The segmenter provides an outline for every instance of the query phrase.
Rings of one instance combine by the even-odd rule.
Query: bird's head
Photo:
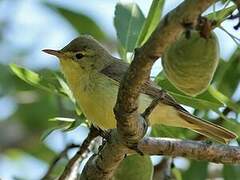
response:
[[[64,70],[65,68],[74,70],[75,69],[78,71],[99,71],[110,61],[111,57],[111,56],[105,48],[97,41],[92,37],[88,35],[82,35],[70,42],[70,43],[60,50],[44,49],[43,52],[53,55],[59,58],[60,60],[61,66],[62,66]]]

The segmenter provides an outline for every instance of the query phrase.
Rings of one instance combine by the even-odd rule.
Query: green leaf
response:
[[[39,74],[23,67],[19,66],[15,64],[9,64],[10,68],[14,74],[27,83],[33,86],[49,92],[60,94],[67,96],[67,95],[62,88],[55,73],[51,72],[52,71],[47,71],[42,74]]]
[[[163,72],[162,72],[158,74],[159,75],[155,78],[155,82],[162,88],[168,91],[170,95],[171,95],[175,98],[177,102],[194,108],[202,110],[207,110],[211,109],[216,112],[218,112],[218,108],[222,107],[223,105],[222,103],[208,92],[204,92],[204,93],[195,97],[192,97],[184,94],[175,88],[167,79]]]
[[[173,176],[175,179],[176,180],[183,180],[182,177],[181,171],[178,169],[174,167],[174,168],[171,169],[171,172]]]
[[[54,127],[48,129],[44,131],[41,137],[41,141],[44,141],[50,134],[56,130],[62,130],[63,132],[67,132],[73,130],[82,124],[86,119],[84,115],[83,114],[76,119],[71,118],[59,117],[50,118],[49,121],[53,122],[57,122],[58,124]]]
[[[69,127],[64,130],[64,132],[71,131],[83,124],[86,120],[86,118],[83,113],[76,119],[74,119],[76,120],[72,122],[69,126]]]
[[[150,157],[145,155],[146,156],[141,156],[137,154],[136,155],[132,155],[128,156],[123,160],[115,173],[113,180],[121,180],[125,179],[134,180],[134,179],[139,180],[148,180],[152,179],[153,170],[153,166]]]
[[[171,92],[168,93],[173,96],[178,103],[192,107],[197,109],[204,110],[210,110],[210,109],[218,113],[218,108],[222,107],[224,105],[220,103],[212,102],[212,101],[208,99],[204,99],[196,97],[192,97],[175,93]]]
[[[56,76],[57,79],[63,90],[64,94],[66,94],[69,98],[75,105],[76,101],[72,93],[72,92],[67,84],[64,79],[63,80],[60,76]]]
[[[28,83],[29,84],[34,86],[38,86],[42,88],[46,88],[47,91],[49,89],[45,87],[42,87],[40,84],[41,78],[40,80],[39,74],[36,73],[32,71],[26,69],[22,67],[15,64],[10,64],[10,67],[11,69],[15,74],[16,75],[21,79]]]
[[[221,123],[221,127],[222,126],[234,132],[238,135],[238,139],[240,136],[240,123],[238,122],[234,119],[230,119],[226,117],[224,117],[224,121]]]
[[[217,89],[228,97],[231,97],[235,91],[240,81],[240,65],[239,61],[240,55],[240,48],[237,48],[236,50],[228,61],[225,61],[221,60],[216,73],[215,82]]]
[[[238,165],[224,165],[223,172],[223,176],[224,180],[235,180],[240,179],[240,166]]]
[[[55,117],[48,120],[51,121],[55,121],[68,122],[69,123],[70,121],[70,123],[75,121],[75,119],[71,118],[59,117]]]
[[[191,139],[195,137],[196,135],[196,133],[185,128],[173,127],[162,125],[154,125],[153,127],[152,125],[151,136],[156,137],[165,137],[174,138],[187,139]]]
[[[237,10],[237,6],[236,5],[232,5],[232,6],[225,8],[215,12],[213,12],[207,15],[206,17],[211,20],[215,20],[216,22],[216,26],[220,26],[221,23],[225,20],[227,19],[225,18],[232,14],[232,13],[236,8]]]
[[[119,3],[116,5],[115,12],[114,23],[117,34],[117,37],[123,49],[124,53],[123,53],[126,58],[126,52],[132,52],[136,48],[137,42],[138,37],[142,27],[145,20],[145,18],[142,12],[138,6],[138,5],[134,3],[130,3],[126,4]]]
[[[202,180],[207,179],[207,174],[208,162],[198,161],[191,161],[191,163],[189,169],[182,174],[184,176],[182,176],[183,178],[181,179],[188,180],[192,180],[194,176],[194,180]]]
[[[153,0],[145,22],[140,34],[139,38],[138,39],[138,43],[136,43],[140,46],[144,44],[150,36],[157,26],[159,24],[161,16],[162,16],[162,11],[164,6],[165,0]]]
[[[58,117],[50,118],[49,121],[54,122],[60,122],[60,124],[59,124],[54,127],[48,129],[44,131],[41,137],[41,141],[44,141],[50,134],[56,130],[63,130],[61,131],[66,132],[71,131],[78,127],[83,123],[84,123],[86,119],[84,115],[82,113],[78,118],[74,119],[72,118]]]
[[[217,99],[228,106],[230,108],[236,112],[240,113],[240,106],[233,101],[229,98],[216,89],[212,86],[211,85],[208,89],[208,92],[211,94]]]
[[[82,13],[78,12],[62,7],[58,6],[59,5],[53,4],[45,3],[48,7],[55,11],[67,20],[73,27],[78,33],[83,34],[87,34],[91,35],[97,39],[99,40],[103,40],[106,39],[106,35],[97,24],[95,21],[88,16]]]

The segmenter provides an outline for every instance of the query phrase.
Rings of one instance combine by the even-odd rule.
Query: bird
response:
[[[94,126],[104,130],[116,128],[116,121],[113,109],[117,99],[118,90],[122,79],[130,64],[122,60],[114,57],[110,54],[106,48],[102,46],[99,42],[89,35],[80,35],[60,50],[46,49],[42,51],[46,53],[55,56],[60,60],[60,67],[77,103],[88,120]],[[190,129],[211,139],[221,143],[227,143],[238,136],[229,130],[213,123],[195,116],[190,113],[178,103],[174,99],[174,98],[149,79],[142,87],[138,101],[138,112],[143,113],[145,109],[149,106],[154,99],[160,96],[162,97],[149,116],[149,122],[150,126],[157,124]]]

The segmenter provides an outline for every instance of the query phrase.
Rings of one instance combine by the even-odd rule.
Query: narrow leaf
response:
[[[236,112],[240,113],[240,106],[233,101],[229,98],[216,89],[212,86],[211,85],[208,89],[208,92],[211,94],[217,99],[228,106],[230,108]]]
[[[226,128],[229,129],[234,132],[238,135],[239,138],[240,136],[240,123],[235,120],[236,119],[230,119],[226,117],[224,117],[224,120],[222,124],[221,125]]]
[[[144,44],[150,36],[157,26],[159,24],[161,16],[162,16],[162,11],[164,6],[165,0],[153,0],[145,22],[140,34],[139,38],[138,39],[138,43],[136,43],[140,46]]]
[[[81,124],[82,126],[82,122],[83,124],[86,120],[86,118],[83,114],[83,113],[76,119],[74,119],[76,120],[72,122],[69,127],[64,130],[64,132],[71,131],[80,126]]]
[[[55,117],[50,119],[48,120],[50,121],[56,121],[69,122],[74,122],[75,120],[76,119],[62,117]]]
[[[138,6],[138,5],[134,3],[130,3],[126,4],[118,3],[116,6],[115,11],[114,24],[116,29],[117,35],[117,37],[124,51],[124,55],[126,58],[126,53],[129,52],[133,52],[133,51],[136,47],[138,37],[142,27],[145,20],[145,18],[142,12]]]

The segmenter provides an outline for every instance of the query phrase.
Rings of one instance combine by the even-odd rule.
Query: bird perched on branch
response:
[[[116,128],[116,122],[113,110],[117,97],[120,82],[129,65],[129,64],[110,55],[110,53],[98,42],[90,36],[86,35],[83,35],[71,41],[67,46],[60,50],[45,49],[43,51],[59,58],[62,71],[77,102],[80,106],[82,111],[90,122],[94,125],[104,130],[105,129]],[[236,135],[232,132],[222,127],[194,116],[189,113],[181,106],[169,95],[164,91],[163,91],[150,80],[143,85],[139,99],[139,107],[138,111],[141,113],[148,107],[155,98],[161,97],[159,103],[152,112],[149,117],[150,125],[156,124],[160,124],[177,127],[187,128],[213,139],[219,142],[226,143],[232,139],[236,138]]]

